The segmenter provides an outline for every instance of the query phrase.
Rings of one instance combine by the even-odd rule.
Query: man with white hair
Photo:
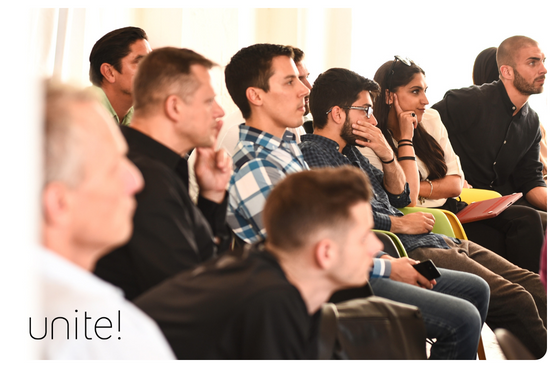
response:
[[[30,336],[39,347],[42,359],[174,359],[173,354],[156,324],[148,317],[124,298],[120,290],[91,274],[97,260],[104,254],[127,241],[132,233],[132,218],[135,208],[135,194],[143,188],[143,180],[138,170],[126,157],[127,146],[121,134],[105,110],[90,92],[73,90],[68,87],[48,85],[47,89],[45,119],[45,176],[42,194],[42,245],[39,255],[40,268],[39,272],[42,301],[42,310],[28,321]]]

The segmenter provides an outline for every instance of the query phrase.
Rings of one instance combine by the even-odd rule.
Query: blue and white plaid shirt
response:
[[[229,188],[229,206],[227,218],[228,224],[237,235],[246,242],[252,244],[265,239],[266,231],[262,221],[262,211],[267,197],[274,186],[287,175],[309,169],[297,144],[293,133],[286,131],[282,139],[270,134],[243,124],[239,126],[239,140],[233,156],[234,172],[231,178]]]
[[[368,176],[373,187],[374,197],[371,203],[374,221],[374,228],[382,230],[391,231],[391,221],[390,216],[404,216],[397,208],[404,207],[410,203],[410,191],[407,183],[404,192],[399,195],[390,194],[383,187],[383,172],[374,167],[360,152],[355,146],[347,145],[340,153],[338,144],[334,141],[322,136],[311,134],[302,135],[300,147],[306,161],[311,168],[322,167],[336,167],[346,165],[353,165],[362,169]],[[402,234],[396,234],[403,244],[407,252],[420,247],[448,248],[441,235],[431,233],[414,235]]]

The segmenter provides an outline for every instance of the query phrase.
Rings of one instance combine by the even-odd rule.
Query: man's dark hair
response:
[[[185,102],[196,91],[200,84],[192,73],[191,68],[194,65],[200,65],[208,69],[218,65],[194,51],[185,48],[165,47],[156,49],[143,58],[135,75],[133,88],[134,94],[134,106],[135,114],[148,114],[149,110],[162,102],[170,95],[174,94],[180,96]]]
[[[337,105],[342,108],[351,106],[358,98],[361,91],[368,91],[373,101],[380,92],[380,88],[377,83],[354,72],[343,68],[332,68],[323,73],[318,76],[313,85],[310,95],[310,108],[313,118],[314,128],[322,129],[326,126],[327,120],[327,111]]]
[[[130,46],[138,40],[148,40],[146,33],[143,29],[136,27],[124,27],[110,32],[105,35],[96,42],[91,51],[89,59],[90,63],[89,78],[93,85],[100,87],[103,81],[103,77],[100,68],[103,63],[107,63],[113,66],[117,71],[121,73],[121,59],[128,55],[131,51]]]
[[[314,241],[314,237],[319,231],[328,230],[340,236],[342,231],[347,230],[352,222],[351,213],[351,208],[359,203],[368,203],[373,197],[372,189],[367,175],[359,169],[352,166],[344,166],[335,168],[318,168],[288,175],[272,189],[266,201],[263,212],[263,220],[267,233],[267,240],[271,245],[284,250],[293,250],[298,249]]]
[[[295,64],[297,64],[303,60],[305,55],[304,51],[296,47],[290,46],[294,53],[294,55],[293,59]]]
[[[246,94],[247,89],[251,87],[257,87],[268,93],[269,87],[269,79],[273,75],[272,62],[275,57],[284,56],[294,58],[293,50],[287,46],[271,44],[255,44],[240,50],[233,56],[225,69],[225,81],[227,89],[231,97],[240,110],[244,119],[250,118],[252,112]]]

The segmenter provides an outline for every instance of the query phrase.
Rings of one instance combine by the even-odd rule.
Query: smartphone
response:
[[[432,260],[427,260],[414,265],[413,266],[414,268],[425,277],[430,281],[436,279],[441,276],[440,272],[439,271],[436,267]]]

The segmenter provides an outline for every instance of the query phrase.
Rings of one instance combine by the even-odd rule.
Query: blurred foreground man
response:
[[[44,247],[40,248],[39,261],[40,290],[43,298],[39,315],[29,319],[29,333],[39,346],[41,357],[47,359],[174,359],[170,348],[154,322],[124,298],[120,290],[90,274],[99,257],[128,240],[132,231],[132,218],[135,207],[134,194],[142,189],[143,181],[139,171],[126,157],[127,146],[121,134],[99,102],[88,92],[71,90],[67,87],[48,86],[45,107],[45,175],[42,196],[42,242]]]

